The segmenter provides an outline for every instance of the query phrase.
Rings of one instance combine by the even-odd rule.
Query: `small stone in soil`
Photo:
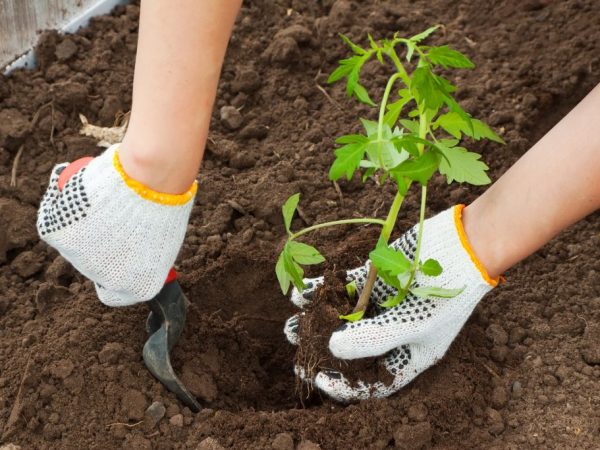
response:
[[[177,414],[175,415],[169,419],[170,424],[172,425],[180,428],[183,427],[184,423],[184,418],[182,414]]]
[[[272,446],[273,450],[294,450],[294,441],[292,437],[289,433],[279,433],[272,442]]]
[[[200,443],[196,448],[196,450],[225,450],[223,446],[221,446],[217,440],[211,437],[209,437],[200,442]]]
[[[400,425],[394,432],[394,436],[395,448],[401,450],[418,450],[424,448],[430,444],[432,439],[432,428],[429,422],[423,422],[412,425]]]
[[[298,445],[296,449],[297,450],[319,450],[321,449],[320,445],[317,444],[309,440],[302,440]]]
[[[155,427],[158,422],[165,416],[166,409],[163,403],[156,401],[149,406],[145,412],[144,420],[147,427],[151,429]]]
[[[241,127],[243,122],[243,118],[241,114],[235,107],[231,106],[223,106],[220,110],[220,118],[221,122],[224,126],[230,130],[236,130]]]
[[[516,399],[520,398],[522,396],[523,390],[521,382],[517,380],[518,381],[513,382],[511,390],[512,397]]]

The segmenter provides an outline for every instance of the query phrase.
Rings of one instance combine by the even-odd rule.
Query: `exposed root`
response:
[[[340,104],[329,95],[325,89],[318,84],[316,84],[317,89],[322,92],[329,102],[337,108],[338,110],[343,111],[343,109]]]
[[[116,119],[121,121],[121,125],[110,127],[102,127],[90,124],[86,117],[82,114],[78,114],[83,126],[80,130],[80,134],[98,139],[97,145],[101,147],[108,147],[114,144],[122,142],[129,122],[129,113],[128,113]]]
[[[24,145],[21,145],[13,161],[11,172],[10,186],[12,187],[16,187],[17,183],[17,174],[18,168],[22,154],[24,149]]]
[[[122,426],[132,429],[130,428],[134,428],[142,424],[143,422],[144,421],[139,421],[139,422],[132,424],[117,422],[109,424],[106,425],[106,428],[110,428],[114,426]]]

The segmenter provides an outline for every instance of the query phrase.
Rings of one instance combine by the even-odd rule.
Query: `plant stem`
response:
[[[378,123],[378,141],[381,141],[383,136],[383,122],[385,114],[385,110],[392,87],[394,83],[401,75],[400,73],[396,73],[390,77],[386,86],[383,97],[380,107]]]
[[[410,277],[404,289],[408,291],[415,277],[420,259],[420,255],[422,239],[425,210],[426,205],[427,185],[423,185],[421,191],[420,215],[416,249],[414,257],[413,266],[411,270]]]
[[[389,211],[380,235],[380,239],[382,239],[387,243],[390,237],[396,222],[399,210],[404,199],[404,196],[397,192]],[[377,271],[373,264],[371,264],[369,270],[368,276],[356,305],[352,312],[365,311],[369,303],[369,299],[375,282],[377,278]]]
[[[410,87],[410,78],[394,49],[392,48],[390,52],[387,54],[395,65],[396,69],[404,82],[406,84],[407,88]]]
[[[355,219],[346,219],[328,222],[323,223],[315,225],[308,227],[290,235],[289,238],[291,240],[295,239],[305,234],[318,229],[339,225],[350,224],[376,224],[384,226],[387,222],[381,219],[371,218],[357,218]]]

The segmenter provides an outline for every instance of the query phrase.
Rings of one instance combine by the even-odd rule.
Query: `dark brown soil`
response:
[[[34,226],[37,206],[54,163],[101,152],[90,138],[78,136],[80,112],[92,122],[110,126],[118,113],[129,110],[139,7],[120,8],[74,36],[45,35],[40,46],[40,68],[0,78],[0,443],[15,443],[26,449],[124,448],[129,449],[209,448],[206,437],[232,449],[306,448],[343,449],[437,448],[590,449],[600,448],[600,242],[598,213],[586,218],[507,273],[508,283],[488,294],[442,361],[392,398],[345,406],[317,398],[303,408],[296,393],[292,365],[295,350],[285,342],[281,327],[294,308],[280,293],[272,267],[285,233],[278,208],[289,195],[301,191],[303,216],[294,220],[294,228],[339,217],[383,215],[394,194],[368,183],[363,190],[357,180],[340,183],[341,196],[326,178],[335,137],[358,128],[357,116],[375,117],[373,111],[345,98],[342,86],[325,86],[326,77],[346,50],[336,33],[343,32],[362,42],[367,31],[379,38],[397,31],[408,36],[438,22],[446,26],[433,42],[447,42],[470,55],[478,68],[460,74],[458,97],[469,111],[494,125],[509,144],[505,147],[484,143],[474,147],[484,154],[494,180],[599,81],[600,3],[594,0],[408,1],[339,1],[254,0],[246,2],[237,23],[222,75],[207,154],[199,177],[200,189],[178,265],[191,304],[187,328],[172,357],[176,369],[207,408],[201,414],[193,415],[147,373],[141,357],[147,308],[108,309],[97,301],[91,285],[37,238]],[[350,227],[324,230],[310,237],[328,257],[330,267],[345,268],[362,264],[378,232],[373,228]],[[481,189],[446,185],[442,179],[433,180],[428,214],[474,199]],[[376,64],[365,67],[366,85],[375,95],[388,75]],[[418,201],[411,196],[398,223],[397,234],[417,221]],[[155,400],[164,404],[167,415],[156,425],[142,421],[146,410]],[[220,108],[230,105],[240,109],[241,118],[231,116],[221,124]],[[15,187],[10,187],[11,169],[21,147]],[[323,85],[331,99],[317,88]]]
[[[378,358],[365,358],[357,360],[342,360],[335,358],[329,351],[328,346],[330,334],[343,324],[339,316],[351,313],[356,303],[356,299],[350,299],[346,291],[346,270],[325,270],[324,275],[324,283],[316,289],[310,304],[304,310],[304,314],[299,317],[299,334],[301,343],[296,352],[295,363],[304,369],[306,377],[312,378],[321,370],[334,370],[343,372],[351,383],[362,381],[369,383],[380,381],[386,384],[392,384],[393,376],[378,362]],[[302,382],[299,386],[303,395],[310,397],[313,393],[310,386],[304,386]],[[370,312],[366,310],[367,317]]]

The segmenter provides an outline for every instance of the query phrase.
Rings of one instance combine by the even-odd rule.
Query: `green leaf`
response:
[[[354,43],[346,36],[344,34],[340,34],[341,39],[358,55],[364,55],[368,52],[366,50]]]
[[[428,259],[420,265],[420,269],[423,274],[430,276],[439,276],[443,270],[439,262],[433,259]]]
[[[411,267],[411,263],[401,251],[397,251],[391,248],[381,239],[374,250],[370,252],[369,257],[372,262],[379,272],[385,272],[392,276],[396,276],[401,273],[408,271]]]
[[[359,311],[346,315],[340,315],[339,318],[343,320],[345,320],[349,322],[355,322],[361,320],[365,313],[364,309],[363,311]]]
[[[477,119],[472,119],[472,123],[474,131],[474,135],[473,137],[477,140],[482,139],[480,138],[485,138],[498,143],[505,144],[505,141],[499,136],[487,125],[483,122]]]
[[[362,118],[360,118],[360,121],[365,129],[367,136],[377,135],[378,129],[378,122]]]
[[[357,292],[357,287],[356,280],[353,280],[353,281],[346,284],[345,287],[347,293],[349,298],[352,299],[356,298]]]
[[[484,162],[480,161],[481,155],[473,152],[468,152],[465,148],[459,147],[448,148],[442,144],[438,144],[436,148],[443,153],[444,159],[441,160],[439,167],[440,173],[446,176],[449,185],[452,181],[463,182],[475,185],[485,185],[490,183],[491,181],[486,173],[488,167]]]
[[[412,100],[412,97],[408,89],[400,89],[399,94],[400,98],[396,101],[392,103],[387,105],[387,111],[384,116],[384,123],[388,125],[391,128],[393,128],[397,121],[403,108],[408,102]]]
[[[300,198],[300,194],[296,193],[289,197],[286,201],[282,207],[282,211],[284,222],[285,227],[287,232],[289,233],[292,219],[296,210]]]
[[[419,297],[432,297],[451,298],[455,297],[461,293],[465,288],[465,287],[458,289],[448,289],[437,287],[420,287],[409,289],[413,294]]]
[[[390,172],[391,177],[396,183],[399,194],[403,196],[406,196],[409,186],[407,179],[401,175]]]
[[[327,81],[328,85],[329,84],[333,83],[347,76],[352,70],[354,66],[353,64],[345,63],[349,60],[342,60],[337,68],[332,72]]]
[[[467,56],[456,50],[450,48],[446,45],[437,47],[433,47],[428,51],[427,56],[431,63],[441,66],[446,69],[450,67],[453,68],[474,68],[475,66]]]
[[[335,142],[339,144],[358,144],[362,143],[366,144],[368,142],[368,138],[366,136],[359,134],[353,134],[349,135],[345,135],[337,138]]]
[[[390,308],[398,305],[403,302],[406,296],[406,292],[402,291],[397,294],[398,295],[388,297],[385,302],[379,303],[379,306],[386,308]]]
[[[335,154],[336,158],[331,167],[328,175],[330,180],[334,181],[339,179],[345,174],[348,180],[350,180],[362,160],[366,150],[366,145],[363,143],[357,143],[355,144],[349,144],[335,150]]]
[[[406,152],[400,153],[390,138],[377,139],[377,135],[373,135],[367,146],[367,153],[371,162],[382,169],[388,171],[396,167],[408,158],[409,154]],[[387,134],[391,136],[391,132]]]
[[[458,113],[454,112],[448,112],[448,113],[440,115],[434,123],[432,128],[436,129],[440,127],[448,133],[453,136],[457,139],[461,139],[463,131],[467,128],[467,124],[465,120]]]
[[[412,180],[417,181],[423,185],[426,185],[428,181],[436,170],[437,170],[440,164],[440,157],[434,151],[428,151],[415,160],[412,159],[401,164],[391,171],[395,176],[401,175]]]
[[[424,31],[416,35],[412,36],[409,40],[415,43],[417,43],[426,38],[435,31],[439,28],[439,24],[435,26],[431,27]]]
[[[371,99],[365,87],[358,83],[356,83],[354,87],[353,93],[360,102],[366,104],[370,106],[376,106],[376,105]]]
[[[417,134],[418,136],[419,130],[419,122],[415,121],[416,120],[401,119],[400,122],[401,125],[412,133]]]
[[[285,268],[284,255],[285,249],[279,256],[277,261],[275,270],[278,281],[281,289],[284,295],[286,295],[289,289],[291,283],[291,279],[287,272]]]
[[[436,110],[437,111],[444,102],[445,92],[442,88],[443,88],[433,74],[428,66],[421,66],[414,70],[412,77],[410,88],[412,94],[419,105],[423,105],[428,109]]]
[[[318,264],[324,262],[325,258],[321,255],[317,249],[311,246],[301,242],[293,241],[288,241],[288,247],[289,253],[293,259],[295,261],[299,264],[306,265]]]
[[[291,255],[290,255],[287,243],[282,253],[283,257],[283,262],[284,268],[293,283],[299,290],[303,290],[305,286],[303,279],[304,272],[300,265],[294,261]]]
[[[406,59],[409,63],[412,58],[413,54],[416,48],[416,47],[415,43],[411,41],[407,41],[406,44],[407,48]]]

